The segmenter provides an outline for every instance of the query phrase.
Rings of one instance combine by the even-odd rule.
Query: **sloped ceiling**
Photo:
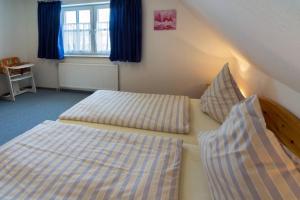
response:
[[[209,22],[237,49],[252,63],[258,67],[267,74],[297,91],[300,92],[300,0],[181,0],[182,2],[202,16],[206,17]]]

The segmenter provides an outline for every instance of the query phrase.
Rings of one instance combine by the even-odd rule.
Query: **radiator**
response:
[[[59,84],[60,88],[73,89],[92,91],[101,89],[106,90],[119,90],[119,79],[118,66],[113,64],[89,64],[67,63],[60,63],[58,72],[59,74]]]

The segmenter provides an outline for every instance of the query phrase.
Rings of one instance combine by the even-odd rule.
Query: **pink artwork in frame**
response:
[[[154,30],[176,30],[176,21],[177,15],[176,10],[157,10],[155,11],[154,12]]]

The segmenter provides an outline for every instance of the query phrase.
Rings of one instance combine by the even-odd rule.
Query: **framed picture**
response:
[[[176,30],[176,26],[177,14],[176,10],[157,10],[155,11],[154,12],[154,30],[158,31],[163,30]]]

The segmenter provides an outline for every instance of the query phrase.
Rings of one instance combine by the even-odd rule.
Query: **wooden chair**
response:
[[[10,94],[5,96],[1,96],[0,98],[3,99],[8,100],[15,101],[15,96],[22,94],[26,92],[31,92],[36,93],[36,87],[32,70],[33,64],[25,63],[21,63],[19,58],[15,57],[11,57],[13,58],[7,58],[0,60],[0,73],[1,73],[6,76],[7,81],[8,83]],[[31,88],[29,88],[21,89],[19,82],[23,80],[27,80],[27,79],[31,81]]]

